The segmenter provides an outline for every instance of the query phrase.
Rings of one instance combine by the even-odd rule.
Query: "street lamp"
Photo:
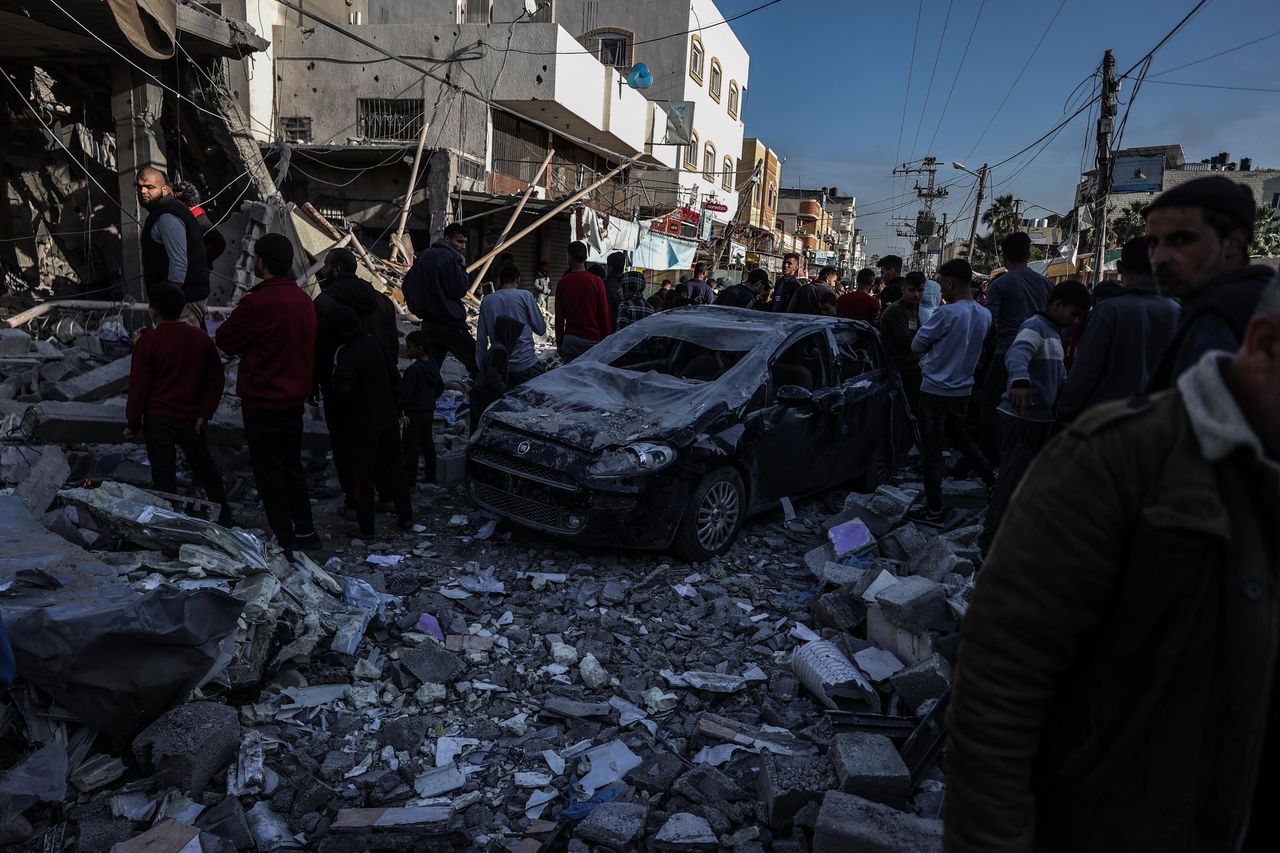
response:
[[[969,169],[961,163],[953,161],[953,168],[978,177],[978,184],[975,205],[975,211],[971,224],[971,228],[968,243],[968,257],[972,259],[976,234],[976,226],[979,219],[985,184],[990,168],[986,163],[976,172]]]

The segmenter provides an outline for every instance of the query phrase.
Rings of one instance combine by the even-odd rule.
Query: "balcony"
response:
[[[808,200],[800,201],[798,208],[797,218],[803,221],[816,221],[823,216],[824,212],[819,202]]]

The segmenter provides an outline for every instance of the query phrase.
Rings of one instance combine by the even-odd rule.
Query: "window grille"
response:
[[[422,99],[403,99],[359,98],[357,105],[357,135],[365,139],[385,141],[415,141],[420,133],[425,116]]]

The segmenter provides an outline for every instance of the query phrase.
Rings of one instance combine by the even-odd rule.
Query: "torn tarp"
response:
[[[46,692],[96,729],[124,742],[182,700],[210,674],[230,660],[220,647],[234,629],[244,603],[225,593],[210,589],[188,591],[166,584],[142,595],[119,579],[116,572],[83,550],[48,532],[17,497],[0,495],[0,532],[6,544],[0,563],[0,585],[11,584],[5,597],[0,599],[0,613],[8,627],[20,676]],[[39,569],[51,581],[38,585],[25,581],[28,569]]]

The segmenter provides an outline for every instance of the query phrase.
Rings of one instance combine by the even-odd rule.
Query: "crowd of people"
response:
[[[684,282],[661,281],[652,292],[619,252],[595,268],[583,243],[568,246],[569,270],[553,284],[545,262],[526,289],[520,270],[503,258],[473,335],[468,320],[467,230],[456,224],[417,258],[402,286],[408,308],[422,323],[404,342],[410,366],[399,375],[400,342],[394,305],[357,274],[357,259],[347,248],[331,250],[320,272],[321,295],[313,301],[291,276],[294,246],[283,235],[265,234],[252,247],[259,279],[210,339],[202,324],[210,244],[197,217],[159,172],[139,175],[138,194],[150,213],[142,237],[152,328],[138,337],[133,357],[125,437],[144,439],[157,489],[174,492],[178,450],[227,525],[235,520],[204,433],[222,398],[224,374],[219,353],[240,358],[235,378],[253,471],[269,527],[286,552],[319,546],[301,457],[306,403],[321,401],[343,497],[342,512],[371,536],[379,506],[412,523],[412,484],[434,478],[432,422],[445,355],[452,354],[471,376],[472,413],[542,371],[533,341],[551,334],[562,362],[579,357],[609,335],[661,310],[700,304],[845,317],[877,325],[917,425],[923,502],[910,516],[922,525],[947,525],[942,485],[946,448],[957,451],[956,468],[987,483],[991,496],[979,544],[984,556],[963,629],[948,717],[946,837],[949,850],[1275,850],[1277,815],[1264,800],[1280,764],[1280,538],[1280,289],[1274,269],[1248,262],[1256,212],[1252,192],[1221,175],[1192,180],[1160,194],[1145,208],[1145,233],[1122,246],[1118,281],[1090,288],[1075,279],[1052,283],[1030,268],[1031,241],[1026,233],[1009,234],[999,243],[1004,270],[984,285],[964,259],[949,260],[931,278],[890,255],[844,284],[830,267],[802,279],[800,257],[788,255],[777,280],[757,269],[735,284],[711,282],[702,264]]]

